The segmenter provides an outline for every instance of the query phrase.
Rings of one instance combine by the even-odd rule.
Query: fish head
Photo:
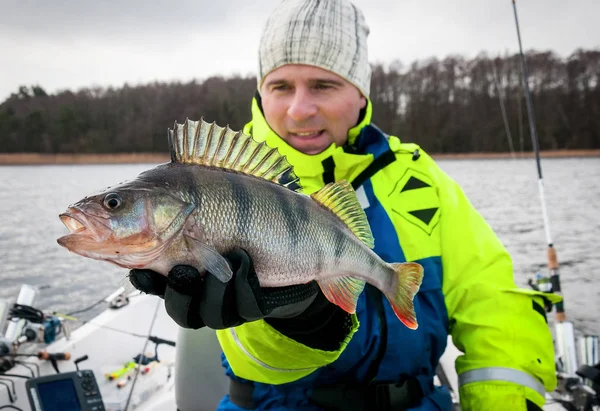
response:
[[[88,258],[110,261],[120,266],[130,268],[140,268],[157,258],[161,251],[182,231],[185,221],[194,207],[191,200],[166,187],[162,187],[137,180],[133,180],[103,190],[88,196],[69,206],[59,217],[70,233],[57,239],[58,243],[70,251]]]

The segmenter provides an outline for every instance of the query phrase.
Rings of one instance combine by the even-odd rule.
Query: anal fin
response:
[[[337,277],[335,278],[331,278],[321,279],[317,281],[323,293],[328,300],[350,314],[355,313],[358,298],[364,288],[365,284],[364,280],[348,277]]]

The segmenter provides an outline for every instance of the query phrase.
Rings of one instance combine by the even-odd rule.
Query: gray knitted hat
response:
[[[263,29],[259,49],[259,65],[258,88],[260,89],[264,77],[272,71],[286,64],[304,64],[316,66],[330,71],[345,79],[357,87],[365,97],[369,96],[370,89],[371,69],[368,61],[367,42],[369,28],[361,11],[348,0],[283,0],[270,15]]]

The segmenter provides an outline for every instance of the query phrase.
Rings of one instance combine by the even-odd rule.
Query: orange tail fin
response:
[[[408,263],[401,263],[391,264],[394,270],[395,279],[392,283],[391,289],[383,291],[388,299],[396,315],[402,323],[412,330],[417,329],[418,325],[416,314],[414,309],[413,300],[420,287],[423,277],[423,267],[417,263],[410,262]]]

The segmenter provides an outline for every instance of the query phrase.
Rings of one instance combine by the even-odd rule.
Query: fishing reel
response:
[[[70,329],[60,316],[46,314],[33,306],[37,291],[35,288],[28,285],[23,285],[16,302],[11,304],[5,300],[0,300],[0,356],[8,355],[10,353],[16,353],[21,345],[29,343],[36,344],[50,344],[54,342],[60,334],[64,334],[68,339],[70,335]]]
[[[568,321],[559,321],[555,323],[556,364],[558,385],[553,399],[567,410],[572,411],[591,411],[600,409],[600,338],[596,335],[582,335],[576,338],[573,323]],[[533,290],[549,293],[560,291],[560,284],[555,284],[557,277],[546,277],[537,272],[534,280],[530,278],[527,283]],[[546,312],[552,312],[553,305],[549,300],[544,301]]]
[[[551,277],[546,277],[542,275],[539,271],[536,275],[535,281],[531,278],[528,279],[528,285],[534,290],[543,292],[548,293],[553,293],[555,290],[552,281]],[[544,303],[544,307],[546,312],[551,312],[553,308],[553,304],[549,300],[545,299]]]
[[[578,337],[574,352],[565,348],[565,344],[558,344],[557,373],[558,385],[556,392],[561,395],[554,399],[569,411],[590,411],[600,409],[600,359],[599,355],[600,345],[600,338],[595,335],[585,335]],[[564,341],[567,334],[558,339]]]
[[[39,343],[50,344],[55,341],[58,335],[62,333],[68,334],[68,328],[64,327],[63,322],[59,317],[51,315],[45,315],[33,307],[14,304],[11,310],[12,321],[23,321],[20,332],[13,341],[17,346],[26,343]]]
[[[560,398],[554,397],[554,401],[562,405],[565,410],[572,411],[592,411],[600,409],[600,363],[593,366],[583,364],[578,369],[575,376],[567,375],[563,373],[558,373],[558,386],[556,391],[562,394]]]
[[[582,385],[585,392],[589,394],[586,398],[586,406],[600,406],[600,363],[593,366],[585,365],[580,366],[576,374],[584,379],[584,385]]]

